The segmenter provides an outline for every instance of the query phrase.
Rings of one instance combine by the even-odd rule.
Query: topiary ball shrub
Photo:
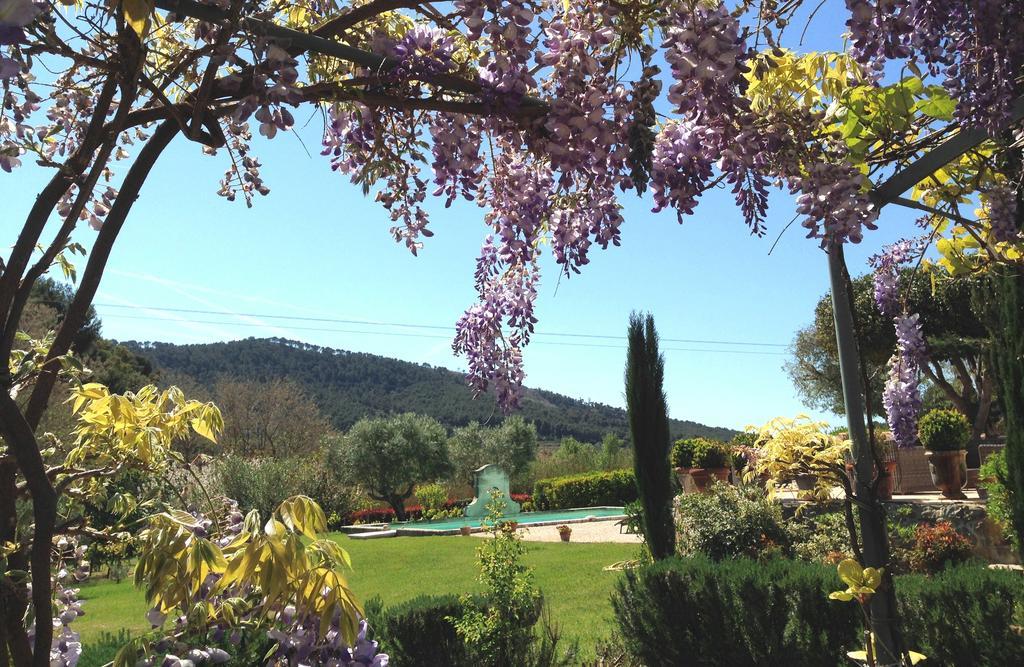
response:
[[[698,468],[711,469],[724,468],[729,467],[730,461],[730,452],[728,446],[719,441],[707,439],[700,439],[693,445],[693,467]]]
[[[965,449],[970,437],[970,424],[962,414],[954,410],[936,409],[928,412],[920,420],[918,427],[918,438],[925,449],[932,451],[953,451]]]
[[[734,486],[720,483],[711,485],[706,493],[680,495],[676,501],[676,511],[679,553],[684,556],[704,555],[715,560],[743,557],[758,558],[791,553],[792,537],[784,522],[779,506],[767,499],[759,488],[752,486]]]
[[[671,465],[676,468],[689,468],[693,467],[693,451],[694,443],[699,439],[680,439],[675,442],[670,454]]]

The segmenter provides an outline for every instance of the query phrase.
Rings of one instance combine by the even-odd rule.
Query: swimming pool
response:
[[[505,520],[516,521],[522,526],[535,526],[582,522],[596,520],[609,520],[624,517],[623,507],[603,506],[595,507],[529,512],[507,516]],[[483,517],[462,517],[454,519],[448,519],[432,521],[392,522],[389,529],[397,531],[397,536],[449,535],[458,533],[462,527],[469,526],[476,532],[482,529]],[[374,529],[367,525],[367,529],[380,530],[379,526]]]

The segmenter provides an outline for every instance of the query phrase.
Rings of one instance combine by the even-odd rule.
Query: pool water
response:
[[[624,514],[622,507],[611,507],[606,506],[561,510],[538,511],[506,516],[505,520],[517,521],[521,525],[543,525],[585,521],[590,517],[601,519],[621,518]],[[464,526],[481,527],[484,517],[461,518],[431,521],[393,522],[389,528],[398,530],[398,534],[448,534],[457,531]]]

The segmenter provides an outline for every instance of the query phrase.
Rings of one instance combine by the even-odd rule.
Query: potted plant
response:
[[[724,443],[709,439],[699,438],[693,443],[692,462],[693,466],[690,470],[690,476],[698,492],[704,492],[713,480],[728,482],[729,476],[730,452],[728,448]]]
[[[567,525],[563,524],[557,527],[558,532],[562,542],[569,542],[572,531],[571,527]]]
[[[769,497],[773,497],[791,482],[802,480],[804,485],[813,480],[813,490],[802,491],[802,498],[823,501],[831,500],[833,487],[848,483],[844,460],[849,447],[847,440],[827,432],[828,424],[816,421],[805,415],[799,415],[795,418],[778,417],[757,429],[757,455],[744,474],[744,481],[750,482],[760,476],[767,478],[766,489]]]
[[[697,439],[680,439],[675,442],[670,455],[670,461],[677,474],[680,486],[685,491],[687,488],[687,480],[690,470],[693,466],[693,446]]]
[[[927,413],[921,418],[918,428],[918,437],[925,449],[925,453],[933,483],[946,499],[965,499],[962,489],[966,481],[966,446],[970,437],[970,424],[962,414],[954,410],[935,409]]]
[[[472,532],[472,527],[468,525],[465,525],[460,527],[459,531],[462,536],[470,536]]]

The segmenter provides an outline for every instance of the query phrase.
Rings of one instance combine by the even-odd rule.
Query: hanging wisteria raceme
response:
[[[487,39],[490,48],[485,50],[479,66],[479,77],[488,92],[491,100],[507,106],[516,106],[529,91],[536,88],[536,82],[529,69],[533,46],[532,41],[532,26],[535,16],[530,3],[524,0],[514,0],[503,2],[496,0],[456,0],[455,7],[466,23],[468,40],[475,41],[483,37]]]
[[[699,197],[712,177],[714,161],[707,156],[705,146],[711,143],[718,143],[715,129],[697,125],[690,121],[669,121],[656,137],[652,161],[651,184],[655,205],[653,211],[658,212],[667,208],[674,209],[680,222],[693,213]]]
[[[76,667],[82,652],[80,634],[71,628],[71,624],[78,618],[85,614],[79,598],[80,589],[74,587],[88,579],[91,571],[90,563],[85,557],[86,547],[78,544],[75,540],[67,537],[61,537],[55,545],[58,561],[58,567],[54,582],[55,598],[54,633],[50,655],[50,667]]]
[[[808,230],[807,237],[821,239],[822,248],[834,243],[858,243],[862,240],[864,229],[874,230],[878,213],[865,192],[866,177],[848,163],[838,162],[820,162],[810,165],[806,175],[789,178],[790,191],[797,195],[797,212],[805,216],[800,225]]]
[[[387,73],[387,78],[393,81],[415,80],[417,77],[448,73],[454,68],[453,55],[455,44],[453,37],[445,31],[425,26],[416,26],[410,30],[390,49],[384,53],[399,63]]]
[[[1022,230],[1017,227],[1018,201],[1016,193],[1009,187],[1001,185],[984,194],[982,198],[982,210],[989,225],[992,238],[995,242],[1016,242],[1022,240]]]
[[[625,170],[628,154],[628,131],[623,124],[630,102],[629,93],[604,70],[602,60],[616,57],[610,49],[614,39],[608,5],[602,1],[579,5],[561,14],[545,25],[544,51],[538,53],[537,63],[551,68],[551,73],[541,86],[553,99],[543,125],[543,151],[557,177],[555,182],[557,201],[551,212],[550,223],[552,250],[556,260],[568,271],[578,272],[580,267],[588,263],[588,251],[593,242],[603,248],[619,242],[619,228],[622,224],[616,189],[629,186]]]
[[[468,200],[474,200],[484,178],[484,162],[481,153],[481,137],[483,133],[482,123],[464,114],[457,114],[440,112],[432,115],[429,122],[433,160],[432,165],[436,189],[431,193],[435,196],[445,195],[445,207],[449,207],[459,195]]]
[[[733,118],[738,110],[750,106],[740,95],[747,84],[743,75],[747,70],[746,62],[752,54],[741,36],[738,20],[730,14],[723,3],[711,9],[698,0],[682,1],[666,20],[664,28],[665,39],[662,46],[674,80],[669,90],[668,99],[679,113],[701,124],[716,122],[720,117]]]
[[[903,447],[915,446],[917,439],[917,418],[921,409],[920,380],[920,368],[926,357],[927,352],[918,314],[897,316],[894,320],[897,337],[897,350],[889,362],[889,374],[883,394],[883,405],[886,411],[889,427],[898,446]]]
[[[471,387],[480,392],[493,389],[500,405],[510,407],[516,405],[524,377],[522,362],[522,347],[528,343],[536,321],[533,313],[539,272],[535,264],[521,264],[510,266],[502,270],[494,268],[500,265],[493,238],[487,237],[476,266],[478,302],[469,308],[457,322],[453,350],[467,359],[467,377]]]
[[[923,241],[919,239],[902,239],[885,247],[882,252],[869,258],[869,264],[874,268],[873,279],[873,290],[875,303],[880,313],[888,317],[895,318],[902,309],[899,296],[899,272],[901,268],[919,256],[923,250]]]
[[[1001,0],[846,0],[852,15],[848,22],[853,38],[853,54],[879,72],[885,59],[921,58],[936,74],[944,76],[943,85],[953,99],[957,100],[956,118],[964,124],[983,127],[993,136],[1005,127],[1016,99],[1022,92],[1018,80],[1024,67],[1024,3]]]

